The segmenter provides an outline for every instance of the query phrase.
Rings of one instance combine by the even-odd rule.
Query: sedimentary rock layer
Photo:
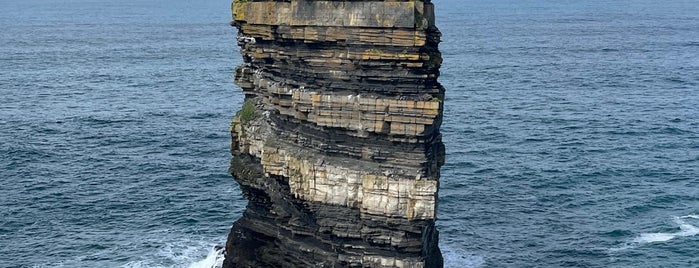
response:
[[[441,34],[434,25],[433,5],[427,1],[269,1],[235,0],[232,5],[233,25],[239,29],[238,42],[245,63],[236,70],[235,80],[246,96],[242,110],[236,115],[231,126],[233,155],[231,171],[250,202],[242,218],[233,225],[227,244],[226,267],[442,267],[435,226],[440,167],[443,163],[444,149],[439,131],[442,116],[444,89],[437,81],[441,59],[437,46]]]

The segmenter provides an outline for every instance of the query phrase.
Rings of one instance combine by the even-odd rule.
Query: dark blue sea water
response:
[[[699,267],[699,2],[686,0],[490,1],[434,0],[443,40],[441,47],[444,59],[441,81],[447,89],[445,121],[442,127],[447,150],[447,163],[443,166],[439,211],[440,244],[448,267]],[[73,0],[3,1],[0,18],[0,267],[196,267],[210,255],[212,245],[223,243],[231,225],[246,204],[228,173],[229,120],[241,104],[242,94],[231,82],[233,68],[241,62],[230,21],[229,1],[140,0],[124,1]]]

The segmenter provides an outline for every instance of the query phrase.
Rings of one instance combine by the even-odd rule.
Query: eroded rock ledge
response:
[[[228,254],[223,267],[442,267],[442,261],[435,225],[440,168],[444,159],[444,149],[439,131],[442,117],[444,89],[437,81],[441,59],[437,46],[441,34],[434,25],[433,5],[427,1],[269,1],[235,0],[232,5],[233,25],[239,29],[238,42],[245,63],[236,70],[235,80],[246,96],[242,110],[236,115],[231,126],[233,156],[230,170],[249,202],[243,217],[234,223],[226,247]]]

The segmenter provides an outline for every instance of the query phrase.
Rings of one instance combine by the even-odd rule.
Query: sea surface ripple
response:
[[[699,5],[689,0],[651,1],[435,0],[438,25],[443,34],[442,50],[444,61],[440,80],[447,89],[443,133],[448,159],[442,170],[439,211],[440,243],[447,267],[699,267],[699,55]],[[242,93],[231,83],[233,70],[240,62],[233,28],[228,26],[230,1],[155,1],[28,0],[6,2],[0,12],[0,263],[0,267],[203,267],[217,261],[213,245],[224,243],[229,228],[247,203],[226,171],[230,157],[228,124],[242,103]]]
[[[445,119],[442,128],[447,150],[447,162],[443,168],[440,195],[439,225],[442,248],[461,253],[457,259],[486,267],[699,267],[699,238],[697,234],[699,207],[699,6],[691,1],[472,1],[437,0],[438,24],[444,36],[441,48],[444,59],[441,80],[447,89]]]
[[[241,104],[242,96],[231,83],[234,67],[240,63],[235,44],[235,30],[228,25],[230,3],[226,1],[120,1],[114,2],[79,0],[63,1],[8,1],[0,12],[0,123],[0,234],[0,267],[185,267],[206,257],[213,245],[224,243],[227,232],[246,204],[227,171],[230,156],[228,127],[232,116]]]

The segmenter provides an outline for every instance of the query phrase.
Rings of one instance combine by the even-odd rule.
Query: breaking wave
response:
[[[186,246],[166,245],[163,249],[159,250],[154,256],[146,256],[143,260],[130,262],[120,266],[123,268],[176,268],[182,267],[193,268],[221,268],[223,263],[224,257],[223,248],[215,246],[210,248],[207,253],[205,250],[206,246]],[[202,258],[205,252],[206,252],[206,256]]]
[[[661,242],[666,242],[676,238],[683,237],[694,236],[699,234],[699,228],[686,222],[685,219],[699,219],[699,216],[695,215],[686,215],[688,216],[675,217],[674,222],[678,225],[680,229],[678,232],[668,233],[658,232],[660,233],[643,233],[632,241],[635,243],[641,244]]]
[[[189,265],[189,268],[218,268],[222,267],[224,257],[223,253],[224,249],[220,248],[213,247],[209,252],[209,253],[205,259],[195,262]]]
[[[626,243],[624,246],[610,249],[612,252],[634,248],[641,245],[653,243],[660,243],[683,237],[689,237],[699,235],[699,227],[698,227],[687,222],[688,219],[699,219],[699,215],[690,214],[692,215],[681,216],[673,218],[673,222],[679,227],[679,231],[675,232],[664,232],[646,233],[642,233],[637,237],[633,239],[630,243]]]

